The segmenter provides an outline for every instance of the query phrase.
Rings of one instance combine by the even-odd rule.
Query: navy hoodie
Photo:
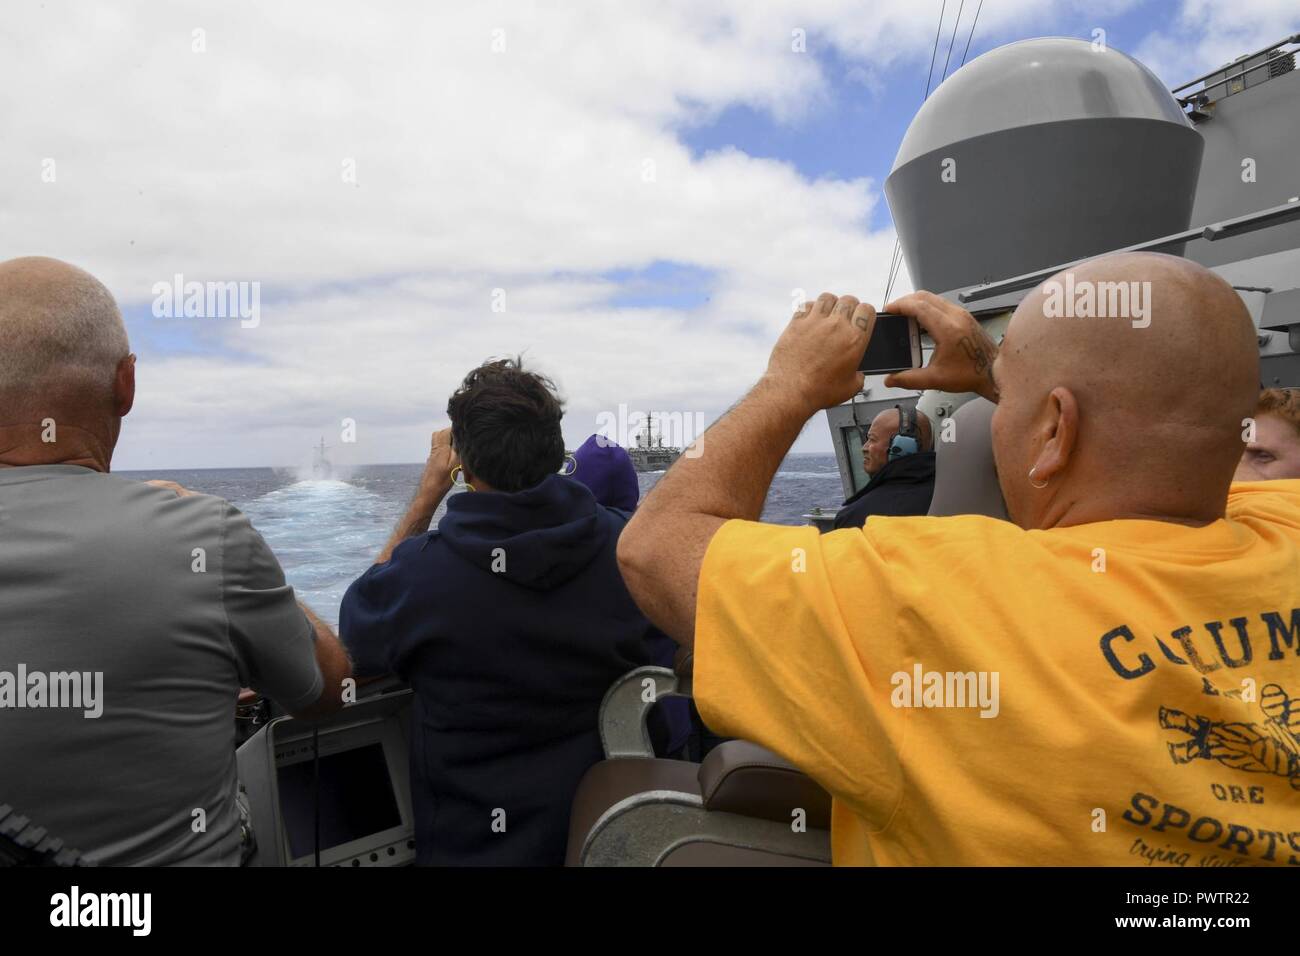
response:
[[[861,528],[871,515],[895,516],[911,516],[928,514],[935,485],[936,457],[934,452],[919,452],[888,461],[866,486],[847,499],[835,516],[834,529]]]
[[[629,596],[616,563],[615,547],[628,515],[598,504],[587,487],[556,474],[518,493],[470,492],[450,496],[438,529],[400,543],[389,562],[371,568],[351,585],[342,602],[339,630],[359,676],[396,673],[415,690],[411,748],[412,796],[416,816],[417,862],[424,864],[554,865],[563,863],[572,797],[584,772],[603,757],[597,728],[599,705],[613,681],[651,659],[646,637],[654,631]]]

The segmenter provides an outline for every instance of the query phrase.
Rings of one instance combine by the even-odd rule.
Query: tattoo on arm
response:
[[[993,360],[996,355],[996,346],[982,329],[975,333],[964,336],[959,343],[971,363],[976,374],[987,383],[988,397],[997,402],[998,391],[992,374]]]
[[[980,345],[972,335],[965,335],[959,343],[971,362],[977,374],[983,376],[990,364],[986,354]]]

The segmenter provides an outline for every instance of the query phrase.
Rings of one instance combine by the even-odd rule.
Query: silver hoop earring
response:
[[[578,464],[575,456],[569,453],[565,458],[559,473],[561,475],[567,477],[571,476],[577,472]]]
[[[1047,487],[1048,481],[1044,479],[1041,483],[1035,482],[1034,477],[1036,470],[1036,466],[1029,471],[1028,479],[1031,486],[1036,489],[1042,489]]]

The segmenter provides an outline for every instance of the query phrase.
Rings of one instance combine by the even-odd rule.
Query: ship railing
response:
[[[1183,108],[1202,106],[1211,101],[1210,91],[1222,86],[1226,95],[1233,81],[1243,81],[1246,76],[1262,69],[1273,69],[1278,66],[1277,57],[1267,57],[1271,53],[1291,44],[1300,44],[1300,32],[1283,38],[1233,62],[1212,70],[1171,90]],[[1201,89],[1179,96],[1180,92],[1218,76],[1224,77],[1206,85]],[[1260,56],[1266,56],[1264,60],[1248,68],[1245,64]],[[1295,54],[1293,49],[1287,54]]]
[[[1034,287],[1056,273],[1103,255],[1132,252],[1154,252],[1198,239],[1214,242],[1300,220],[1300,197],[1294,197],[1286,203],[1239,217],[1183,231],[1126,247],[1084,257],[1017,276],[975,286],[958,293],[957,298],[963,305]]]

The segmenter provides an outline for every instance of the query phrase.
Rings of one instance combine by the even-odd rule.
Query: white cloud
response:
[[[204,326],[212,354],[142,356],[138,406],[126,423],[117,463],[120,468],[294,463],[315,438],[347,416],[359,421],[358,461],[417,460],[455,382],[483,358],[524,350],[560,381],[571,403],[566,433],[572,443],[594,429],[596,412],[627,404],[717,415],[760,373],[797,287],[880,297],[894,234],[866,227],[881,184],[866,180],[809,180],[791,165],[728,151],[693,157],[674,131],[740,102],[791,123],[826,96],[825,54],[833,44],[865,97],[891,65],[928,63],[937,9],[905,0],[863,6],[856,0],[572,3],[270,3],[236,9],[195,3],[86,5],[50,1],[9,10],[0,43],[0,115],[5,116],[5,149],[0,152],[0,257],[43,253],[76,262],[102,278],[128,310],[147,310],[153,283],[172,278],[260,281],[264,297],[260,327]],[[708,270],[715,282],[707,306],[683,309],[611,307],[613,284],[598,275],[664,261]],[[1053,5],[1020,0],[984,5],[980,37],[1043,24]],[[507,313],[491,311],[493,288],[507,291]],[[819,420],[809,430],[809,446],[828,446]],[[807,54],[791,52],[795,29],[807,31]],[[56,182],[40,181],[46,158],[55,160]],[[137,342],[167,327],[135,325]],[[355,185],[343,178],[344,163],[355,164]]]
[[[1132,53],[1171,85],[1183,83],[1300,30],[1300,10],[1294,0],[1240,0],[1227,4],[1204,0],[1183,0],[1165,28],[1149,35]]]

